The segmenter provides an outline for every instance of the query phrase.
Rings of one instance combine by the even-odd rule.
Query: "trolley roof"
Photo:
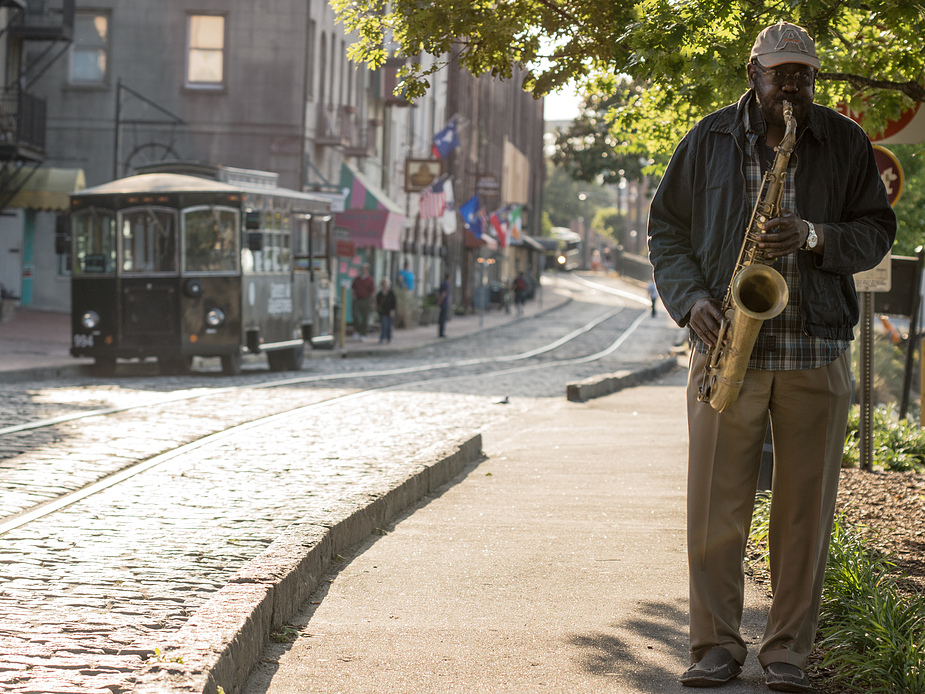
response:
[[[149,173],[126,177],[81,190],[76,193],[72,193],[70,197],[81,197],[91,195],[133,194],[156,193],[244,193],[266,195],[275,195],[314,203],[323,206],[325,210],[330,209],[330,200],[322,196],[279,187],[251,186],[243,184],[229,183],[190,175],[167,173]]]

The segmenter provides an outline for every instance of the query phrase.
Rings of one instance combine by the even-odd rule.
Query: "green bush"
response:
[[[876,408],[873,413],[873,461],[875,468],[893,471],[925,471],[925,431],[907,419],[896,421],[887,408]],[[846,440],[844,444],[842,462],[843,467],[858,467],[860,459],[860,409],[856,405],[850,413]]]
[[[901,594],[889,572],[895,567],[887,557],[868,546],[862,535],[841,516],[835,520],[828,556],[817,643],[822,652],[822,659],[818,667],[828,671],[832,679],[856,691],[868,693],[884,693],[925,694],[925,596]],[[762,494],[757,498],[749,540],[750,546],[759,556],[756,570],[767,573],[767,537],[771,496]]]
[[[925,595],[901,595],[889,573],[894,567],[888,558],[867,546],[860,534],[840,517],[836,521],[829,553],[820,619],[819,644],[825,654],[819,667],[832,668],[834,679],[858,691],[867,692],[925,694]]]

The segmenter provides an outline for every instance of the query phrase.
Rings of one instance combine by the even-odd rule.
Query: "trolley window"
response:
[[[292,255],[296,262],[297,269],[308,270],[310,266],[316,271],[326,269],[327,245],[327,223],[330,217],[322,214],[314,214],[306,218],[305,216],[297,217],[292,236]]]
[[[72,214],[72,232],[74,240],[74,275],[111,275],[115,273],[116,263],[115,215],[112,211],[89,208]]]
[[[175,273],[177,268],[176,257],[177,213],[173,210],[161,208],[144,207],[124,210],[121,215],[122,243],[122,269],[124,273]]]
[[[186,241],[185,248],[185,272],[236,272],[238,268],[238,247],[239,211],[231,208],[209,206],[189,208],[183,211],[183,227]]]

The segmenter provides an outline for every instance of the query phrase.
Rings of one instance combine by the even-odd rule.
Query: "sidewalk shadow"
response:
[[[575,634],[568,639],[568,644],[577,648],[574,656],[581,668],[592,676],[618,680],[625,686],[631,686],[634,692],[650,694],[662,694],[667,691],[684,691],[677,678],[689,665],[688,628],[687,604],[650,601],[640,604],[625,620],[613,623],[611,632]],[[750,625],[765,619],[763,610],[746,607],[742,625]]]

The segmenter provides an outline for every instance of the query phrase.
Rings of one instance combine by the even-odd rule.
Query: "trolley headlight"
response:
[[[557,262],[561,265],[563,265],[566,263],[566,259],[564,255],[559,255],[557,258]]]
[[[100,323],[100,317],[98,313],[92,310],[85,312],[81,318],[81,325],[88,330],[92,330],[98,327]]]
[[[207,325],[212,328],[216,328],[222,325],[225,320],[225,314],[220,308],[210,308],[205,315],[205,321]]]

